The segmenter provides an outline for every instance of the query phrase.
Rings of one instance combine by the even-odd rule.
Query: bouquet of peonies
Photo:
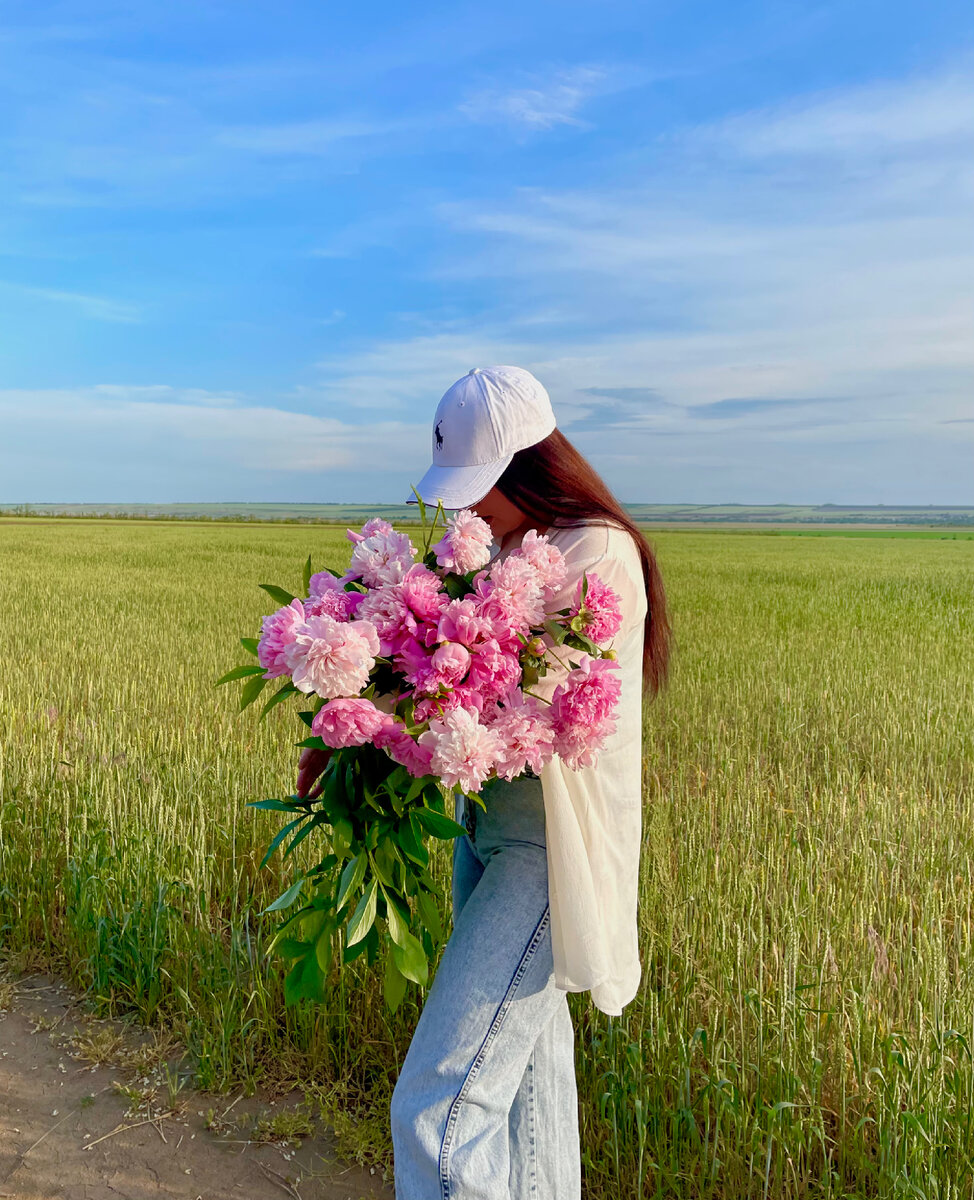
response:
[[[310,708],[299,715],[311,732],[299,745],[332,750],[316,798],[267,799],[252,804],[291,817],[274,838],[261,865],[282,845],[285,857],[316,830],[325,855],[265,911],[282,912],[302,903],[280,926],[273,945],[292,964],[285,979],[285,1002],[322,998],[340,929],[344,932],[343,962],[365,952],[373,965],[384,941],[384,996],[390,1008],[398,1007],[408,981],[428,982],[428,960],[443,936],[425,837],[453,838],[466,832],[451,816],[456,789],[483,805],[478,793],[487,779],[536,774],[556,754],[571,768],[594,766],[600,748],[614,728],[620,686],[610,642],[622,623],[617,595],[592,572],[582,576],[570,606],[550,612],[550,601],[564,588],[566,569],[562,553],[534,530],[504,560],[489,566],[492,533],[486,522],[464,509],[447,520],[442,538],[432,545],[444,513],[439,506],[431,523],[421,501],[422,555],[407,536],[378,518],[347,534],[354,547],[346,573],[304,570],[304,599],[272,585],[260,584],[282,607],[263,619],[260,637],[240,639],[258,663],[234,668],[218,681],[245,680],[241,709],[255,701],[270,680],[283,680],[261,715],[290,696],[311,698]],[[547,700],[532,690],[556,663],[564,677]]]

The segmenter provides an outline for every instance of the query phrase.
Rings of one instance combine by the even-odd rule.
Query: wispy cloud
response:
[[[388,468],[397,464],[405,448],[425,449],[427,429],[392,420],[357,426],[331,416],[317,415],[238,397],[166,387],[105,385],[85,389],[0,390],[0,418],[4,431],[4,453],[14,453],[19,442],[42,429],[50,442],[111,444],[114,454],[143,456],[146,443],[152,444],[153,459],[162,462],[184,456],[188,447],[202,461],[232,464],[249,470],[312,473],[344,468]]]
[[[21,295],[72,307],[88,318],[100,321],[129,324],[141,321],[141,310],[135,305],[109,298],[88,294],[0,281],[0,288],[13,290]]]
[[[607,79],[606,69],[595,66],[577,66],[559,72],[550,78],[529,86],[510,88],[487,88],[473,94],[460,104],[459,111],[471,120],[479,122],[501,122],[532,130],[549,130],[559,125],[584,126],[585,122],[578,115],[582,106],[605,86]]]
[[[215,134],[215,140],[226,147],[268,155],[301,155],[314,156],[329,153],[340,142],[379,137],[402,131],[403,123],[390,120],[379,121],[343,116],[277,124],[231,127],[220,130]]]

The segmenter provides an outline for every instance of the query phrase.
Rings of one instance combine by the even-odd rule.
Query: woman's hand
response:
[[[306,799],[314,799],[320,796],[323,790],[321,786],[314,786],[327,766],[332,751],[308,747],[303,749],[299,760],[296,793],[299,798]]]

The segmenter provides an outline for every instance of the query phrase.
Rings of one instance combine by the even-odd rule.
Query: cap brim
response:
[[[514,457],[513,453],[505,457],[482,464],[467,466],[448,466],[432,465],[415,488],[424,502],[432,505],[441,502],[446,509],[461,509],[476,503],[490,491]],[[417,503],[415,495],[410,493],[405,503]]]

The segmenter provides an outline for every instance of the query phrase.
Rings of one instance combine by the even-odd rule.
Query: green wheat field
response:
[[[652,533],[669,591],[678,645],[669,693],[645,712],[641,992],[620,1018],[610,1019],[573,994],[586,1198],[967,1197],[974,1188],[974,541],[967,535],[849,537],[671,530]],[[49,967],[86,990],[101,1010],[173,1029],[190,1048],[200,1088],[301,1085],[337,1128],[345,1153],[389,1169],[388,1100],[422,1000],[415,987],[392,1018],[359,961],[337,968],[329,1002],[285,1011],[280,970],[263,955],[275,921],[258,913],[287,883],[279,862],[257,869],[277,820],[245,805],[293,789],[299,732],[293,709],[236,714],[237,693],[212,682],[244,657],[237,643],[272,606],[258,582],[298,589],[302,561],[341,568],[349,547],[335,527],[35,519],[0,521],[0,945],[11,968]],[[450,844],[442,844],[434,868],[447,887]]]

